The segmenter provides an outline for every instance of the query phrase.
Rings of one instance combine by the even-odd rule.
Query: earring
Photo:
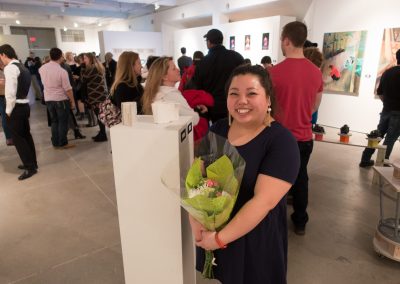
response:
[[[268,128],[271,124],[271,116],[270,114],[272,110],[270,106],[269,106],[267,110],[264,122],[264,123]]]
[[[228,125],[231,126],[232,122],[232,118],[230,114],[228,112]]]

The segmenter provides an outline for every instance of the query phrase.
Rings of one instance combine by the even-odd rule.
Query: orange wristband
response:
[[[215,235],[215,240],[218,245],[220,249],[224,249],[227,248],[227,245],[222,242],[219,238],[218,236],[218,232],[216,232]]]

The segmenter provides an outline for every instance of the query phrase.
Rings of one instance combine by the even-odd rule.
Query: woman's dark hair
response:
[[[0,54],[4,54],[10,59],[18,59],[18,58],[15,51],[12,46],[8,44],[5,44],[0,46]]]
[[[193,55],[193,64],[196,65],[204,58],[204,56],[203,52],[199,51],[195,51]]]
[[[146,63],[147,70],[149,70],[154,61],[158,59],[159,58],[161,57],[159,56],[155,56],[149,55],[151,56],[148,56]]]
[[[271,79],[269,74],[262,66],[256,65],[241,65],[234,69],[225,86],[225,92],[228,96],[229,88],[234,77],[241,75],[245,75],[249,74],[252,75],[257,76],[260,84],[265,90],[266,94],[269,98],[271,103],[271,116],[273,117],[277,110],[276,107],[276,102],[275,95]]]

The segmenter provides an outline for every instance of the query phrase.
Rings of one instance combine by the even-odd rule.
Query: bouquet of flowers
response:
[[[208,231],[219,231],[228,222],[238,194],[245,166],[245,162],[239,154],[234,146],[230,145],[226,139],[211,132],[209,132],[200,142],[195,148],[195,159],[186,176],[184,182],[184,186],[181,186],[181,204],[189,213],[194,218],[204,226]],[[213,273],[213,265],[216,265],[214,255],[212,251],[206,251],[206,257],[203,272],[203,276],[210,279],[214,278]]]

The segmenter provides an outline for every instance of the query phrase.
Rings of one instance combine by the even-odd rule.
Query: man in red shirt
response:
[[[319,103],[321,99],[323,87],[322,74],[320,70],[312,63],[304,57],[303,50],[303,45],[307,37],[307,28],[305,24],[296,20],[284,26],[281,36],[281,47],[285,60],[269,69],[270,74],[272,79],[276,94],[278,109],[275,117],[277,121],[290,130],[297,140],[300,152],[301,159],[301,163],[297,179],[291,190],[293,197],[293,203],[294,213],[290,216],[295,226],[295,233],[301,235],[305,235],[305,227],[308,220],[307,208],[308,202],[308,181],[307,166],[313,147],[311,124],[311,117],[313,112],[318,109]]]

